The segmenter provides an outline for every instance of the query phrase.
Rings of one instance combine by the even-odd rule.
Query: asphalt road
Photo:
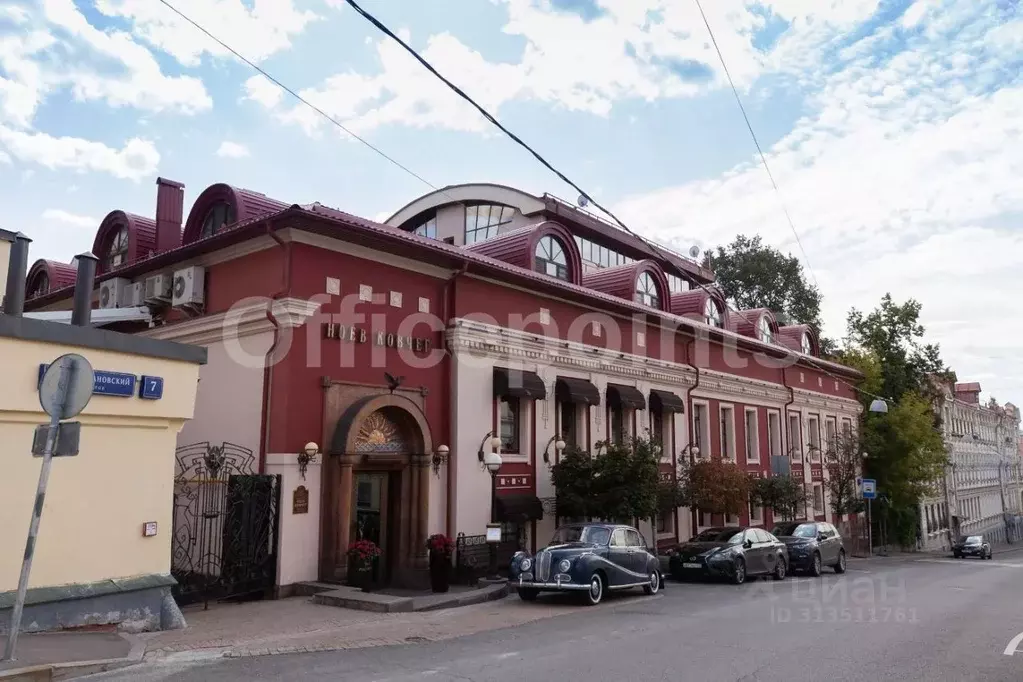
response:
[[[245,682],[325,679],[341,682],[547,682],[664,682],[883,681],[889,680],[1015,682],[1023,681],[1023,643],[1015,657],[1003,653],[1010,641],[1023,630],[1023,552],[996,555],[995,561],[891,558],[852,562],[845,577],[827,573],[819,579],[795,577],[780,583],[758,580],[743,586],[670,583],[658,597],[618,597],[598,608],[579,607],[569,615],[445,642],[323,653],[224,660],[204,664],[128,670],[102,679],[141,682]],[[514,597],[505,602],[508,609],[526,608]]]

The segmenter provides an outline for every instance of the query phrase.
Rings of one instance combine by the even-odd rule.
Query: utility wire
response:
[[[371,143],[348,128],[336,119],[312,103],[226,43],[197,22],[178,9],[167,0],[158,0],[165,6],[226,50],[270,81],[330,122],[345,133],[370,149],[384,159],[434,190],[439,190],[436,186]]]
[[[751,137],[773,188],[779,198],[783,212],[816,286],[821,288],[809,260],[779,187],[776,182],[760,143],[751,123],[710,24],[702,6],[701,0],[694,0],[698,8],[711,40]]]
[[[598,202],[588,193],[549,162],[536,150],[511,131],[458,86],[443,75],[428,61],[374,16],[365,10],[354,0],[346,0],[347,4],[380,31],[397,43],[427,70],[474,108],[486,119],[524,149],[542,165],[575,190],[583,197],[611,218],[623,230],[644,242],[662,258],[669,263],[673,260],[654,243],[639,235],[613,213]],[[776,346],[789,357],[802,359],[836,380],[864,395],[881,400],[885,398],[864,390],[834,373],[810,356],[803,356],[780,344]],[[715,294],[707,286],[682,268],[678,268],[680,273],[701,289],[710,295]],[[756,326],[742,311],[734,310],[725,299],[725,304],[731,311],[740,316],[749,324]]]

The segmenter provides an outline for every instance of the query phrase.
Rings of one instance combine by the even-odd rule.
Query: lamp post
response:
[[[308,442],[304,447],[302,451],[298,453],[297,459],[301,478],[305,480],[308,465],[316,460],[316,457],[319,451],[318,445],[314,442]]]
[[[490,522],[492,526],[497,524],[496,485],[496,476],[502,464],[502,459],[495,446],[494,450],[486,454],[484,458],[484,466],[491,476],[491,505]],[[500,579],[498,572],[497,557],[497,548],[498,542],[492,540],[488,536],[489,554],[489,571],[491,579],[496,580]],[[494,438],[498,441],[498,447],[500,443],[499,439]]]
[[[556,459],[567,446],[566,442],[561,438],[559,434],[554,434],[548,442],[544,450],[543,457],[545,464],[550,464],[550,458],[549,451],[552,444],[554,445],[556,453]]]

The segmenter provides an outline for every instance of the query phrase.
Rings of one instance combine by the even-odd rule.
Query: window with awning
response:
[[[513,397],[537,400],[546,398],[546,388],[541,378],[534,372],[506,368],[494,367],[493,374],[494,397]]]
[[[669,391],[651,389],[649,398],[651,410],[666,412],[671,412],[684,413],[684,400],[676,394]]]
[[[558,377],[556,383],[556,399],[560,402],[564,402],[589,405],[600,405],[600,392],[594,384],[584,379],[565,377]]]
[[[646,408],[646,401],[643,393],[635,387],[608,383],[607,388],[607,394],[608,404],[613,407],[621,407],[642,410]]]
[[[519,523],[543,519],[543,504],[537,496],[526,494],[517,494],[515,495],[498,495],[496,501],[497,521],[505,523]]]

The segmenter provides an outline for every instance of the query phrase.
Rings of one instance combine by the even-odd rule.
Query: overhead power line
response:
[[[622,229],[645,243],[667,262],[673,261],[665,252],[654,243],[638,234],[612,212],[597,201],[586,191],[553,165],[531,146],[510,130],[488,111],[463,90],[442,74],[428,61],[383,23],[364,9],[354,0],[346,0],[347,4],[381,32],[393,40],[426,69],[460,97],[474,108],[487,120],[531,155],[542,165],[575,190],[583,197],[608,216]],[[782,345],[777,346],[786,356],[804,360],[834,379],[864,395],[881,400],[885,399],[862,389],[835,374],[810,356],[803,356]],[[709,294],[714,294],[707,286],[682,268],[678,268],[679,272],[693,284]],[[726,298],[726,307],[755,327],[754,323],[741,311],[736,310],[729,305]]]
[[[815,285],[819,290],[820,286],[809,260],[779,187],[775,179],[754,129],[748,116],[709,21],[705,13],[700,0],[694,0],[698,8],[711,40],[751,137],[757,150],[763,166],[774,190],[779,199],[781,207]]]
[[[158,0],[165,6],[223,48],[274,84],[311,109],[348,135],[367,147],[390,163],[434,190],[439,190],[436,186],[362,137],[357,134],[333,117],[292,89],[212,33],[203,26],[185,14],[167,0]]]

